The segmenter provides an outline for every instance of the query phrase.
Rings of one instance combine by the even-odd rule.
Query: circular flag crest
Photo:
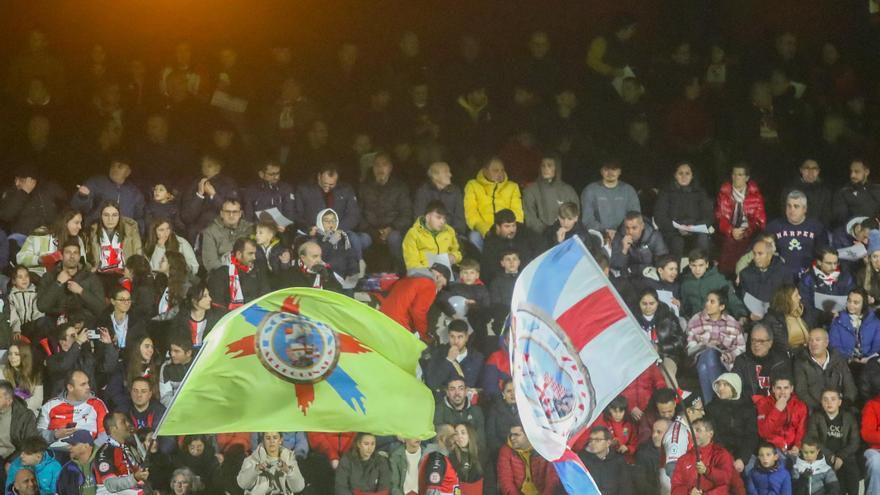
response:
[[[335,369],[340,353],[338,340],[335,332],[327,325],[302,315],[282,312],[274,312],[269,314],[259,326],[255,337],[256,351],[260,361],[268,370],[283,379],[296,383],[315,383],[324,379]]]
[[[533,415],[541,426],[557,432],[574,432],[591,417],[596,406],[595,392],[589,374],[565,331],[553,320],[536,307],[529,304],[520,304],[512,318],[515,340],[514,344],[522,354],[515,352],[513,373],[519,378],[519,390],[528,401]]]

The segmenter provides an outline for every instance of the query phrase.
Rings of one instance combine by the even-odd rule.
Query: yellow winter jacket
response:
[[[505,174],[504,182],[496,183],[488,180],[480,169],[475,178],[467,182],[464,192],[464,209],[467,226],[471,229],[480,232],[484,237],[494,224],[494,216],[497,211],[504,209],[509,209],[513,211],[518,223],[522,223],[524,218],[522,200],[520,189],[516,183],[509,180]]]
[[[456,264],[462,261],[462,255],[454,229],[448,224],[439,232],[435,233],[429,230],[424,224],[424,217],[419,217],[405,235],[403,242],[403,255],[407,270],[418,268],[427,268],[431,265],[428,260],[428,255],[446,254],[453,254]]]

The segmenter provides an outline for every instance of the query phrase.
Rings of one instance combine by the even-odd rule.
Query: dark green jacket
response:
[[[689,271],[683,275],[681,285],[681,315],[687,319],[703,310],[708,293],[713,290],[721,290],[726,292],[728,300],[726,311],[735,318],[748,317],[749,312],[736,293],[731,283],[714,267],[710,267],[702,277],[697,279]]]

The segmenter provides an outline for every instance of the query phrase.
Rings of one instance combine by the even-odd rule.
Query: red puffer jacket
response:
[[[310,432],[307,434],[309,445],[311,450],[319,452],[327,456],[329,460],[339,460],[345,452],[351,449],[356,433],[322,433]]]
[[[867,402],[864,407],[862,412],[861,429],[862,439],[867,443],[869,448],[874,449],[880,449],[880,397],[875,397]]]
[[[525,464],[522,459],[509,445],[505,444],[500,448],[497,464],[497,474],[498,486],[502,495],[521,495],[520,489],[525,479]],[[541,495],[552,495],[559,482],[555,469],[552,464],[533,451],[531,455],[530,464],[532,476],[532,481],[539,490]]]
[[[754,401],[757,411],[757,422],[759,437],[771,443],[779,449],[788,450],[795,446],[799,447],[805,435],[808,410],[806,405],[793,393],[783,412],[776,409],[776,399],[772,396],[754,396]]]
[[[765,210],[764,199],[756,183],[750,180],[747,184],[746,195],[743,204],[744,213],[748,223],[748,229],[745,237],[749,237],[755,233],[760,232],[765,228],[767,220]],[[731,236],[732,226],[730,222],[735,206],[735,202],[732,195],[732,182],[725,182],[721,187],[716,199],[715,216],[720,232],[725,236]]]
[[[713,443],[700,448],[700,460],[707,468],[707,472],[701,476],[699,488],[704,495],[727,495],[732,493],[731,485],[736,474],[732,456],[723,448]],[[696,456],[694,450],[690,450],[678,460],[671,481],[672,487],[671,491],[672,495],[689,495],[692,489],[696,487],[697,481]]]
[[[633,408],[637,407],[644,412],[654,391],[668,386],[658,366],[651,366],[626,388],[620,393],[628,400],[628,412],[631,412]]]
[[[423,341],[428,341],[428,312],[436,297],[437,292],[435,283],[433,278],[417,276],[401,279],[392,286],[391,291],[381,304],[380,311],[411,331],[418,333]]]

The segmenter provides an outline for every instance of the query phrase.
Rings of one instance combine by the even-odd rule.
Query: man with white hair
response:
[[[768,224],[766,231],[775,236],[777,253],[785,262],[786,271],[791,275],[795,276],[810,265],[817,249],[827,244],[826,233],[824,228],[818,220],[807,217],[807,199],[805,194],[798,190],[793,190],[787,195],[785,205],[785,217],[775,219]]]

